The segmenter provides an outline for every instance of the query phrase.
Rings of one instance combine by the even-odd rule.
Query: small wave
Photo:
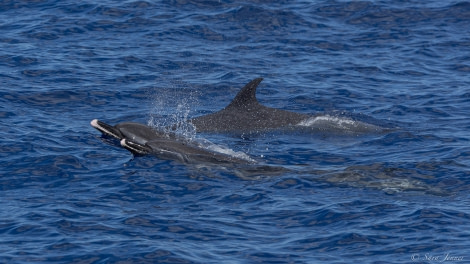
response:
[[[315,125],[319,123],[323,123],[327,122],[328,123],[332,123],[336,124],[340,127],[355,125],[355,121],[350,119],[344,118],[335,117],[327,115],[325,116],[320,116],[312,117],[302,121],[297,125],[302,126],[311,126]]]
[[[313,117],[303,120],[297,124],[297,126],[316,129],[323,131],[342,132],[357,132],[361,133],[382,131],[383,129],[375,125],[370,124],[355,120],[345,117],[340,117],[328,115],[322,115]]]

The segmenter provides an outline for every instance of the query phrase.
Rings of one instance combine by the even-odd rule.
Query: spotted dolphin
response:
[[[187,140],[171,133],[166,133],[146,125],[132,122],[124,122],[113,126],[101,121],[95,119],[91,121],[91,126],[100,131],[103,135],[115,138],[120,141],[120,145],[136,155],[145,155],[149,154],[154,155],[162,159],[179,161],[183,163],[189,163],[230,164],[253,164],[256,162],[246,155],[241,155],[237,156],[211,150],[203,147],[196,142]]]

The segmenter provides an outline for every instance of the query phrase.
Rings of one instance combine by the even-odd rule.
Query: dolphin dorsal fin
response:
[[[237,107],[242,107],[248,105],[254,104],[258,104],[258,102],[256,98],[256,89],[259,84],[263,79],[264,78],[256,78],[245,85],[232,101],[227,107],[228,108]]]

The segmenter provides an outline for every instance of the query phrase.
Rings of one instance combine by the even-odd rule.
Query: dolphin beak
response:
[[[96,119],[95,119],[90,122],[91,126],[103,133],[105,135],[114,137],[118,139],[122,139],[124,137],[123,136],[119,130],[113,126],[110,125],[100,121]]]
[[[151,148],[147,147],[149,146],[139,144],[135,142],[130,141],[126,139],[122,139],[120,142],[121,146],[125,148],[134,154],[141,155],[145,155],[151,153]]]

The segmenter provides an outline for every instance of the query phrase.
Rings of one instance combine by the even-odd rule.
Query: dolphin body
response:
[[[191,163],[230,164],[252,164],[256,162],[248,158],[240,158],[223,153],[209,150],[200,146],[195,142],[191,142],[172,134],[165,133],[143,124],[131,122],[126,122],[120,123],[114,126],[105,123],[96,119],[91,121],[91,126],[100,131],[103,135],[115,138],[120,141],[120,145],[136,155],[144,155],[151,154],[163,159],[172,160],[177,160],[183,163]]]

